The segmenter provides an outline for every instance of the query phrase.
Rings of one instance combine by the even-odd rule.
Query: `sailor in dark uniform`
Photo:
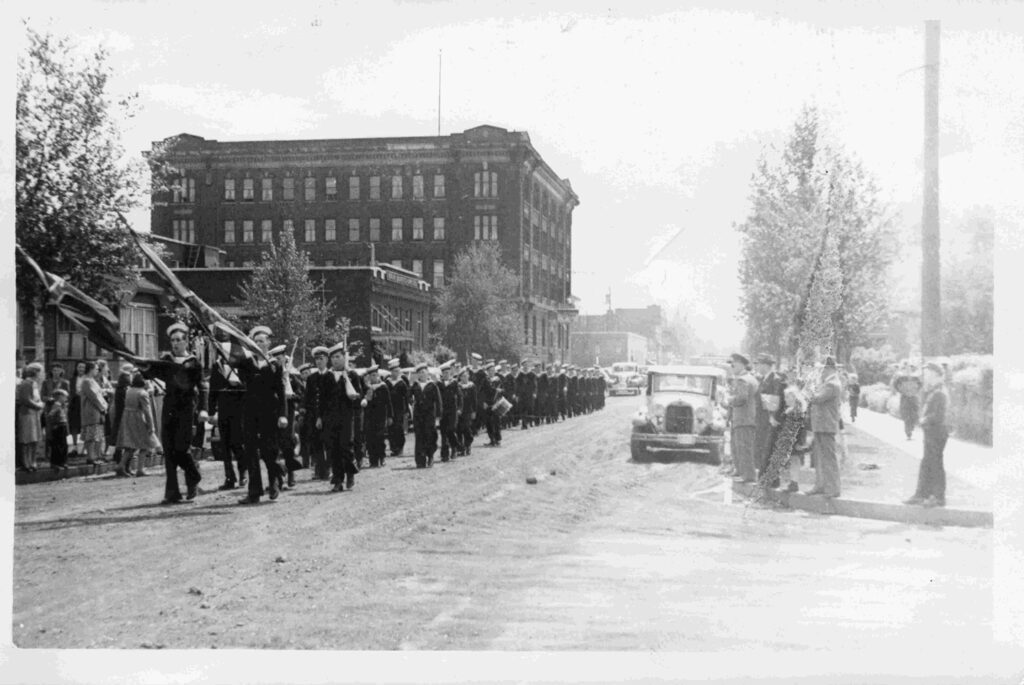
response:
[[[441,462],[447,462],[461,452],[461,445],[458,433],[459,416],[463,410],[462,392],[457,381],[451,376],[455,360],[449,360],[440,365],[441,377],[440,386],[442,401],[442,407],[440,423],[441,441]]]
[[[605,376],[599,367],[595,367],[595,371],[597,390],[596,389],[597,403],[597,408],[602,410],[605,406],[606,390],[607,386]]]
[[[323,436],[323,424],[321,412],[321,408],[324,380],[328,372],[328,352],[326,347],[318,346],[312,349],[315,367],[307,378],[304,397],[305,417],[304,415],[305,435],[313,471],[312,480],[328,480],[330,476],[330,463],[327,457]]]
[[[427,366],[424,362],[415,367],[417,379],[412,385],[413,407],[413,420],[415,436],[415,461],[417,469],[432,466],[434,454],[437,448],[438,426],[442,410],[442,400],[440,390],[435,382],[428,377]]]
[[[295,486],[294,472],[303,468],[302,464],[296,457],[295,451],[296,445],[296,434],[295,425],[296,413],[302,402],[302,390],[296,377],[292,372],[291,365],[286,346],[282,344],[271,349],[270,354],[278,364],[282,367],[284,376],[283,380],[284,386],[287,425],[278,431],[278,447],[283,468],[279,463],[279,476],[283,473],[287,474],[287,489]],[[279,479],[279,488],[283,483]]]
[[[459,455],[466,456],[471,455],[471,446],[474,438],[473,425],[476,415],[478,391],[476,386],[470,379],[470,370],[467,366],[458,370],[458,384],[462,394],[462,404],[463,408],[458,421],[458,436],[461,449]]]
[[[245,458],[242,405],[245,388],[237,374],[225,360],[219,359],[213,362],[210,377],[209,406],[212,413],[211,420],[217,427],[221,454],[224,466],[225,481],[219,490],[230,490],[238,486],[245,487],[248,469]],[[230,345],[226,342],[216,342],[224,351],[225,355],[230,353]],[[233,461],[237,464],[238,476],[236,477]]]
[[[485,415],[485,420],[489,441],[486,446],[493,447],[500,447],[502,438],[498,412],[494,408],[498,400],[502,398],[502,392],[499,378],[496,374],[495,365],[490,362],[483,367],[487,377],[481,389],[481,393],[483,397],[483,407]]]
[[[345,343],[339,343],[329,349],[331,368],[325,375],[321,382],[320,418],[322,422],[324,445],[331,462],[331,480],[333,492],[342,492],[347,487],[351,490],[354,485],[354,477],[358,470],[353,449],[353,439],[355,415],[361,399],[352,381],[353,376],[347,368],[348,358]]]
[[[480,355],[474,353],[470,355],[472,360],[471,367],[470,379],[476,386],[478,404],[476,410],[476,417],[473,424],[474,436],[479,433],[482,428],[486,428],[486,412],[483,407],[483,388],[488,382],[488,374],[485,368],[488,364],[493,365],[493,360],[489,360],[483,361]]]
[[[208,389],[203,380],[203,372],[199,360],[189,352],[188,327],[181,323],[174,323],[167,330],[171,345],[171,353],[165,353],[157,360],[139,360],[136,365],[145,378],[159,380],[166,386],[161,413],[161,441],[165,462],[166,480],[163,504],[176,504],[183,501],[177,477],[177,468],[184,470],[187,490],[186,499],[190,501],[196,497],[201,475],[189,452],[197,419],[205,422],[208,417],[206,410]]]
[[[390,397],[392,422],[389,428],[388,435],[391,456],[399,456],[403,453],[408,425],[409,385],[403,376],[399,358],[393,358],[387,362],[390,376],[385,382]]]
[[[365,438],[370,468],[381,467],[385,465],[386,450],[386,437],[393,420],[391,396],[387,385],[379,380],[379,367],[375,363],[368,368],[364,377],[366,388],[361,404],[363,409]]]
[[[246,388],[243,401],[246,459],[249,470],[248,496],[240,500],[238,504],[257,504],[264,491],[260,465],[261,460],[267,469],[267,487],[271,501],[279,497],[280,468],[277,462],[279,431],[288,426],[285,390],[285,372],[280,363],[271,359],[259,359],[233,341],[231,358],[232,364]],[[269,357],[271,330],[265,326],[257,326],[249,331],[249,336]]]
[[[515,391],[516,399],[517,417],[522,430],[528,429],[531,424],[535,422],[535,412],[537,388],[535,375],[530,372],[529,363],[524,359],[520,365],[520,370],[516,377]]]
[[[364,412],[361,403],[356,403],[353,429],[353,452],[355,457],[357,469],[362,469],[366,458],[366,446],[364,428]],[[351,363],[351,354],[350,352],[349,375],[353,386],[361,398],[365,394],[366,386],[364,378],[367,368],[354,368]]]

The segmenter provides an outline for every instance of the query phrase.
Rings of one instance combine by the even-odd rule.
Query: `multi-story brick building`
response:
[[[283,231],[290,231],[316,267],[365,266],[385,262],[415,273],[436,289],[443,288],[456,254],[476,241],[497,241],[504,261],[519,277],[518,291],[507,294],[519,302],[523,317],[523,355],[560,361],[568,358],[570,329],[576,313],[572,297],[572,210],[580,203],[568,180],[559,178],[531,145],[529,135],[492,126],[481,126],[448,136],[358,139],[222,142],[184,134],[154,144],[150,161],[161,159],[177,172],[169,190],[155,194],[152,215],[152,233],[195,246],[184,250],[182,267],[248,267],[258,261],[265,246]]]

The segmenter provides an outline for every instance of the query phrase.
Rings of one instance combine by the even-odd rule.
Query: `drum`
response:
[[[512,407],[512,403],[506,398],[502,397],[494,405],[494,411],[499,417],[503,417]]]

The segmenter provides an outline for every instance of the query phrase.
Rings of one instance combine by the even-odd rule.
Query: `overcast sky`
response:
[[[946,218],[980,206],[994,214],[999,238],[1016,237],[1022,205],[1024,137],[1024,52],[1021,4],[803,2],[699,3],[294,2],[124,2],[30,3],[20,9],[31,25],[108,46],[115,72],[112,93],[139,93],[139,113],[123,133],[127,149],[141,152],[157,139],[182,132],[223,140],[435,135],[437,129],[438,51],[443,50],[441,132],[447,134],[485,123],[529,132],[535,147],[558,174],[570,179],[582,202],[574,213],[574,290],[584,313],[601,313],[609,288],[613,307],[633,307],[656,303],[688,315],[700,335],[727,347],[739,343],[737,262],[740,242],[732,225],[746,217],[749,177],[764,146],[781,143],[804,103],[817,105],[826,116],[831,137],[865,161],[908,234],[919,226],[923,119],[923,20],[942,19],[941,104],[941,201]],[[911,275],[916,267],[911,253],[902,268]]]

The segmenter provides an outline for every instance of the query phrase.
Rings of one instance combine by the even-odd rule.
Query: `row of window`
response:
[[[557,349],[568,349],[569,332],[567,324],[555,324],[554,328],[549,329],[550,324],[538,319],[536,314],[526,313],[524,320],[524,344],[540,345],[544,347],[557,344]],[[538,328],[540,333],[538,337]]]
[[[424,275],[424,260],[420,259],[404,260],[396,259],[389,262],[381,262],[416,273],[421,279]],[[444,260],[432,260],[432,267],[431,282],[434,288],[443,288],[445,284],[445,267]],[[256,260],[244,260],[239,263],[232,261],[225,262],[226,267],[234,267],[238,266],[250,268],[256,266]],[[322,266],[328,267],[343,266],[332,259],[325,259],[322,264],[317,264],[311,261],[311,267]],[[349,265],[356,265],[355,259]]]
[[[248,243],[257,242],[255,220],[234,221],[228,220],[223,222],[223,244]],[[381,242],[381,218],[368,219],[368,236],[364,239],[363,222],[358,218],[349,218],[347,222],[347,240],[351,242],[364,241]],[[498,240],[497,215],[476,215],[474,219],[474,240]],[[172,224],[173,238],[189,242],[195,241],[193,220],[175,220]],[[306,242],[317,242],[319,237],[317,219],[304,219],[302,238]],[[390,238],[393,243],[405,240],[405,223],[402,217],[391,218]],[[336,219],[324,219],[323,224],[323,241],[333,242],[338,240],[338,228]],[[273,243],[273,220],[265,219],[259,222],[259,243]],[[445,217],[433,217],[431,235],[433,240],[446,240]],[[415,216],[411,222],[412,240],[425,240],[424,218]],[[294,219],[284,219],[282,230],[295,234]]]

